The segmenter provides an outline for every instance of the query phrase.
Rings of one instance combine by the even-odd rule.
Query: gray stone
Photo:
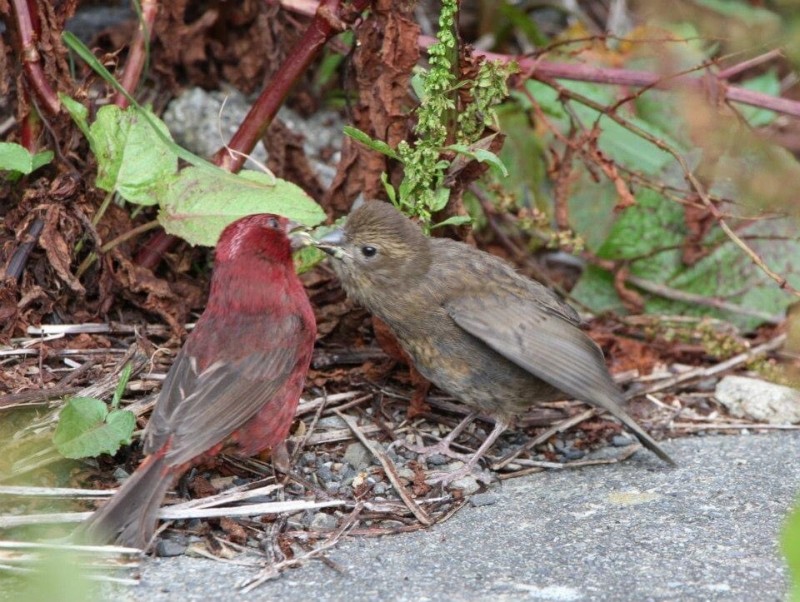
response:
[[[323,482],[333,481],[334,477],[333,473],[330,467],[325,465],[320,465],[317,469],[316,473],[319,480]]]
[[[721,403],[736,417],[748,418],[773,424],[792,424],[800,422],[800,390],[752,378],[731,375],[723,378],[718,384],[715,391],[715,397]]]
[[[469,495],[477,492],[480,488],[478,481],[473,475],[467,475],[459,479],[452,481],[448,486],[448,488],[463,490],[464,495]]]
[[[398,476],[409,481],[413,481],[415,477],[415,473],[412,469],[405,467],[398,467],[397,472]]]
[[[620,434],[614,436],[611,442],[613,446],[618,447],[625,447],[635,442],[635,440],[633,437],[626,434]]]
[[[162,116],[176,141],[198,155],[209,158],[232,137],[239,127],[250,108],[251,102],[235,88],[209,92],[199,88],[189,88],[170,103]],[[290,109],[282,106],[277,115],[292,131],[302,134],[304,138],[304,150],[315,172],[323,186],[330,186],[336,173],[335,167],[341,145],[343,122],[338,113],[333,111],[318,111],[307,119],[302,119]],[[249,169],[262,170],[258,163],[264,164],[268,157],[262,144],[258,144],[250,154],[255,161],[247,160],[245,166]],[[323,153],[334,149],[334,156],[326,158]]]
[[[187,549],[187,544],[169,539],[160,539],[156,545],[156,555],[160,557],[173,557],[182,555]]]
[[[448,458],[442,454],[432,454],[426,458],[426,463],[431,466],[440,466],[446,464],[448,460]]]
[[[364,445],[358,442],[354,442],[347,446],[346,450],[343,457],[344,461],[357,470],[365,468],[369,465],[372,454],[368,451]]]
[[[347,428],[347,424],[338,416],[333,415],[320,418],[316,425],[317,429],[330,429]]]
[[[314,515],[309,527],[310,530],[314,531],[327,532],[332,531],[336,528],[337,520],[334,516],[323,512],[319,512]]]

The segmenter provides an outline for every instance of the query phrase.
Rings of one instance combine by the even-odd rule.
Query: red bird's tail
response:
[[[166,448],[146,458],[132,475],[126,480],[121,488],[103,507],[98,510],[78,528],[75,534],[80,540],[99,544],[114,542],[119,545],[146,549],[154,535],[157,523],[158,512],[168,489],[172,484],[174,473],[165,463],[164,456]]]

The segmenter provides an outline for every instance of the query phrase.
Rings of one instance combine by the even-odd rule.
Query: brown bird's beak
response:
[[[315,246],[327,254],[337,259],[341,259],[345,254],[345,253],[342,247],[345,242],[344,230],[336,229],[314,242]]]

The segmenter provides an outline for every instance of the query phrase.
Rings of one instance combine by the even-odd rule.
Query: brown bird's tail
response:
[[[74,535],[79,540],[98,544],[114,542],[119,545],[138,548],[143,550],[147,548],[155,532],[158,514],[162,502],[173,481],[173,473],[165,462],[164,455],[167,450],[161,450],[145,459],[133,474],[126,480],[121,488],[103,507],[98,510],[77,529]]]
[[[624,411],[619,401],[600,395],[596,402],[604,409],[608,411],[634,433],[641,443],[660,458],[672,466],[676,465],[675,461],[665,452],[651,436]]]

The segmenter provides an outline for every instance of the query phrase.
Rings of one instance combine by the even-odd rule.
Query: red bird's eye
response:
[[[280,225],[277,219],[273,217],[272,217],[268,219],[268,226],[273,229],[277,229],[276,230],[280,229]]]

